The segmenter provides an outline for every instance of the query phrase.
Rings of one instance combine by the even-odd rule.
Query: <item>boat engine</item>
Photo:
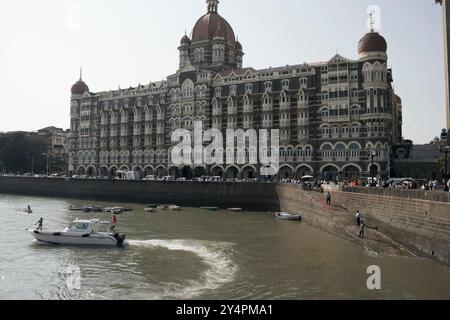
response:
[[[114,235],[114,239],[115,238],[117,242],[117,246],[119,247],[122,246],[126,238],[126,235],[125,234],[121,234],[117,233]]]

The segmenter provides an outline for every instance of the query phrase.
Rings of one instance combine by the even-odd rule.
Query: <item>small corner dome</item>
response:
[[[358,48],[358,52],[360,55],[363,54],[373,52],[381,52],[386,53],[387,51],[388,46],[386,41],[384,37],[379,34],[379,33],[372,30],[372,31],[366,34],[359,42]]]
[[[85,93],[85,92],[89,92],[89,88],[85,82],[80,79],[80,80],[73,85],[71,89],[72,96],[73,95],[81,95]]]
[[[189,45],[191,42],[190,38],[186,35],[184,35],[181,40],[180,43],[182,45]]]

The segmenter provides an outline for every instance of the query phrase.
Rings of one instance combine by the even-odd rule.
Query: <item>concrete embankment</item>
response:
[[[377,226],[381,232],[420,256],[432,258],[442,263],[450,265],[450,198],[448,193],[436,192],[425,192],[410,190],[380,190],[365,188],[334,188],[330,190],[335,205],[352,213],[359,209],[363,218],[371,225]]]
[[[320,229],[331,233],[362,246],[368,250],[376,254],[383,254],[405,256],[409,256],[414,255],[397,242],[377,230],[371,229],[367,229],[364,238],[359,238],[359,228],[356,224],[354,216],[342,207],[326,205],[324,194],[316,192],[310,192],[302,190],[301,186],[285,184],[280,184],[277,189],[277,193],[282,211],[300,214],[305,222]]]

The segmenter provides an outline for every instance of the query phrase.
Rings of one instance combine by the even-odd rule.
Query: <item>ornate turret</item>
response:
[[[89,88],[86,83],[82,80],[82,69],[80,69],[80,77],[79,81],[74,84],[71,89],[71,94],[74,95],[81,95],[85,93],[85,92],[89,92]]]

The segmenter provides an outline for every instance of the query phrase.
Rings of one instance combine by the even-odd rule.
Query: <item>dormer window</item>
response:
[[[237,87],[236,85],[232,85],[231,87],[230,85],[230,95],[235,96],[237,91]]]
[[[300,87],[303,88],[307,88],[308,80],[307,78],[301,78],[300,81]]]

